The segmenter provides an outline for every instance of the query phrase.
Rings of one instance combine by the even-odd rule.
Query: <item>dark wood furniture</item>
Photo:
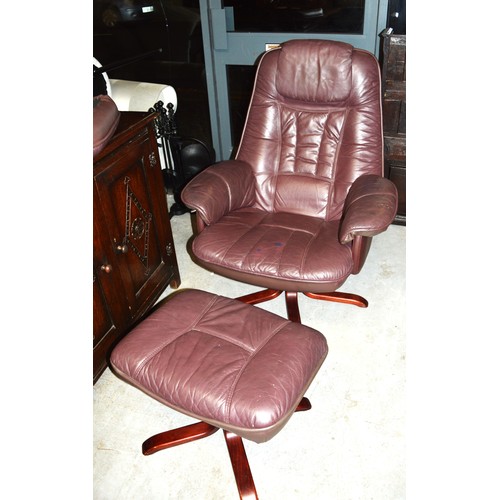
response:
[[[137,323],[151,308],[169,285],[176,289],[181,283],[175,252],[155,132],[156,113],[122,112],[118,127],[113,137],[100,154],[94,157],[93,210],[93,377],[94,384],[107,366],[110,352],[115,343]]]
[[[397,188],[399,197],[397,214],[394,223],[406,226],[406,35],[392,34],[386,29],[381,35],[383,48],[382,61],[382,79],[383,107],[385,170],[385,176],[394,182]]]

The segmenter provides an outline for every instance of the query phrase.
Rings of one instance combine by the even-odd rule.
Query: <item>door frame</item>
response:
[[[205,62],[212,139],[217,161],[230,159],[233,151],[231,132],[230,109],[226,66],[231,65],[254,65],[269,45],[279,44],[290,39],[328,39],[346,42],[373,53],[377,58],[379,55],[379,35],[386,27],[387,19],[388,0],[365,0],[364,34],[289,33],[258,33],[228,32],[227,27],[231,20],[226,9],[221,8],[221,0],[199,0]]]

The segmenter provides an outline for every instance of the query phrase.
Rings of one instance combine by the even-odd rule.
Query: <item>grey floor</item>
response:
[[[244,441],[260,500],[303,499],[367,500],[399,500],[405,498],[405,437],[406,227],[391,225],[387,231],[374,238],[371,250],[362,273],[349,279],[340,290],[362,295],[370,302],[367,309],[313,300],[300,296],[299,301],[303,323],[320,330],[328,339],[329,355],[307,393],[313,410],[295,414],[282,431],[269,442],[261,444]],[[193,420],[162,405],[117,378],[107,369],[94,387],[94,463],[93,484],[95,500],[185,499],[236,500],[238,496],[223,435],[219,432],[207,438],[145,457],[141,452],[142,441],[157,433],[191,423]],[[219,277],[196,266],[187,253],[186,246],[192,234],[190,213],[171,220],[183,288],[197,288],[232,297],[249,293],[257,288]],[[285,317],[284,298],[278,298],[259,306]],[[172,292],[169,287],[163,296]]]

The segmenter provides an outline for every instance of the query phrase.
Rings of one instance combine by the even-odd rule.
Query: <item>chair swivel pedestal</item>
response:
[[[368,307],[368,301],[359,295],[342,292],[321,293],[303,292],[304,295],[313,299],[349,304],[364,308]],[[282,294],[284,290],[266,289],[236,298],[248,304],[256,305],[274,299]],[[285,291],[285,296],[287,316],[290,321],[301,323],[301,318],[298,303],[298,292]]]
[[[257,498],[257,493],[244,447],[243,438],[259,443],[267,441],[280,432],[294,412],[311,409],[310,403],[304,394],[320,368],[328,352],[326,340],[320,332],[237,300],[222,297],[198,290],[185,290],[173,294],[123,339],[111,353],[111,366],[117,376],[169,407],[196,419],[196,423],[152,436],[143,443],[143,454],[147,455],[209,436],[222,428],[228,449],[240,498]]]

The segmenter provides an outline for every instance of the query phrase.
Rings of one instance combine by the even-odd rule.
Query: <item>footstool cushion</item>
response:
[[[328,349],[325,337],[314,329],[288,320],[254,306],[199,290],[187,290],[176,293],[135,328],[114,348],[110,360],[115,373],[126,381],[173,409],[256,442],[267,441],[280,431],[294,412],[327,355]]]

